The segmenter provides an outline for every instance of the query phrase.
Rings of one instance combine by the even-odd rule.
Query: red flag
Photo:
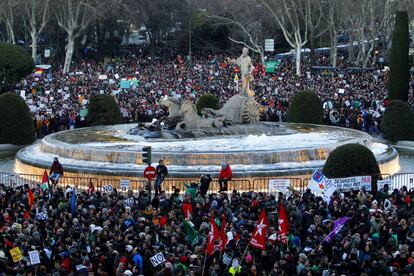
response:
[[[31,189],[29,189],[28,194],[28,204],[30,209],[31,209],[34,202],[34,195]]]
[[[161,229],[163,227],[167,224],[167,216],[164,215],[161,219],[160,221],[160,225]]]
[[[250,246],[263,250],[265,250],[266,236],[266,232],[269,225],[268,222],[266,211],[263,209],[259,217],[258,223],[255,230],[254,229],[253,235],[250,241]]]
[[[220,232],[220,248],[222,252],[224,250],[227,243],[226,228],[226,216],[224,212],[223,217]]]
[[[215,247],[215,241],[218,240],[219,240],[219,232],[214,220],[214,215],[212,215],[210,222],[210,230],[208,234],[208,238],[207,253],[209,255],[213,255]]]
[[[280,240],[285,244],[287,243],[287,239],[288,227],[289,227],[288,222],[288,216],[287,218],[285,207],[281,204],[278,206],[279,218],[278,222],[279,226],[279,230]]]

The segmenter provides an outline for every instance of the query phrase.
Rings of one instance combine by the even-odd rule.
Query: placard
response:
[[[289,187],[290,187],[290,180],[288,179],[269,179],[268,186],[269,184],[269,190],[272,191],[276,191],[280,192],[285,193],[287,192]]]
[[[120,179],[120,187],[122,191],[124,191],[128,190],[130,185],[130,181],[126,179],[122,179],[121,181]]]
[[[150,258],[151,264],[152,262],[153,267],[155,267],[165,262],[166,261],[164,255],[161,253],[159,253],[155,255]]]
[[[88,113],[88,109],[81,109],[79,112],[80,117],[86,117]]]
[[[21,252],[19,247],[16,247],[14,248],[9,251],[11,256],[12,256],[13,262],[15,262],[15,263],[20,261],[21,259],[22,261],[22,252]]]
[[[48,216],[47,212],[43,211],[41,212],[36,215],[36,219],[40,221],[44,221],[48,220]]]
[[[124,200],[123,204],[125,208],[128,207],[132,207],[134,204],[134,200],[133,198],[129,198],[125,200]]]
[[[378,180],[377,183],[377,189],[378,191],[384,188],[385,185],[388,185],[388,187],[391,191],[392,189],[392,183],[391,179],[386,179],[384,180]]]
[[[106,80],[108,78],[107,75],[101,74],[103,75],[98,75],[98,79],[101,80]]]
[[[41,263],[40,259],[39,252],[38,250],[33,250],[35,251],[31,251],[27,252],[29,253],[30,262],[31,264],[32,265],[40,264]]]
[[[112,185],[105,185],[107,186],[103,186],[102,188],[104,192],[112,192],[113,190],[113,189]]]

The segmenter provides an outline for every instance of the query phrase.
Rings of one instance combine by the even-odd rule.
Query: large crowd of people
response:
[[[374,194],[361,190],[344,194],[335,192],[328,203],[308,190],[302,194],[292,191],[286,194],[276,194],[236,191],[204,194],[191,185],[183,196],[177,191],[168,197],[163,191],[151,200],[144,191],[119,193],[115,190],[106,192],[91,187],[86,191],[78,190],[74,187],[55,187],[52,192],[47,186],[30,186],[10,187],[0,184],[0,209],[3,214],[0,218],[0,275],[204,275],[290,275],[412,275],[414,271],[414,217],[412,203],[413,192],[405,188],[390,190],[386,187]],[[220,242],[216,236],[213,248],[209,246],[213,222],[220,231]],[[257,249],[250,241],[259,234],[264,237],[262,249]],[[340,219],[345,223],[333,230],[334,222]],[[150,259],[160,253],[164,256],[158,262]],[[267,219],[259,218],[264,209]]]
[[[91,94],[112,94],[119,104],[125,122],[145,121],[165,116],[166,109],[158,104],[162,96],[169,96],[178,99],[189,99],[196,101],[199,96],[208,93],[216,94],[222,104],[237,92],[239,88],[236,82],[238,73],[237,67],[226,63],[226,55],[222,54],[193,56],[191,63],[180,56],[165,58],[156,58],[137,56],[131,54],[124,57],[108,59],[101,63],[90,60],[76,63],[67,75],[58,67],[36,72],[15,86],[15,92],[24,96],[35,117],[36,130],[39,136],[65,129],[85,126],[85,116]],[[301,78],[295,75],[294,62],[290,59],[284,59],[274,73],[263,74],[256,61],[252,86],[256,99],[262,106],[263,120],[278,121],[285,121],[289,101],[296,91],[308,89],[316,92],[323,102],[326,124],[354,128],[373,133],[378,132],[382,114],[387,103],[386,71],[380,66],[368,70],[352,69],[345,58],[339,58],[337,70],[323,69],[313,70],[308,60],[303,61]],[[327,57],[319,56],[316,64],[324,66],[327,62]],[[414,81],[411,81],[410,102],[413,102]]]

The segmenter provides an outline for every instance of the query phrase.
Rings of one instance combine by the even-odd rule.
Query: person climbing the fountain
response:
[[[221,164],[221,169],[218,180],[220,187],[220,192],[227,192],[228,186],[228,182],[231,181],[232,177],[232,172],[231,168],[227,163],[223,162]]]
[[[164,161],[165,160],[159,160],[159,163],[157,167],[156,168],[156,175],[157,175],[155,183],[155,195],[157,195],[161,193],[161,185],[164,180],[168,175],[168,169],[165,164]]]
[[[49,178],[54,186],[56,186],[57,185],[59,180],[63,175],[63,167],[59,161],[57,157],[55,157],[49,173],[50,177]]]

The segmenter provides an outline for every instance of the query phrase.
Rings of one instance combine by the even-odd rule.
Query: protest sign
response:
[[[166,261],[164,255],[161,253],[159,253],[155,255],[150,258],[150,260],[153,266],[155,267],[159,265],[160,264],[164,263]]]
[[[388,188],[392,190],[392,183],[391,179],[387,179],[383,180],[378,180],[377,183],[377,189],[378,191],[383,189],[385,185],[388,185]]]
[[[40,259],[39,252],[38,250],[33,250],[35,251],[29,251],[29,256],[31,265],[41,264],[39,263],[41,263]]]
[[[102,187],[104,192],[112,192],[113,190],[113,189],[112,185],[107,185]]]
[[[122,191],[126,191],[128,190],[130,185],[130,181],[126,179],[122,179],[121,181],[120,179],[120,187]]]
[[[19,247],[16,247],[14,248],[9,251],[14,263],[21,261],[23,257]]]
[[[269,184],[269,190],[272,191],[276,191],[280,192],[285,193],[287,192],[289,187],[290,187],[290,180],[288,179],[269,179],[268,186]]]
[[[342,192],[349,192],[355,190],[359,190],[363,188],[367,191],[371,191],[371,176],[354,176],[356,177],[340,178],[332,179],[335,183],[338,190]]]
[[[134,204],[134,200],[133,198],[129,198],[125,200],[124,200],[123,204],[125,208],[128,207],[132,207]]]

